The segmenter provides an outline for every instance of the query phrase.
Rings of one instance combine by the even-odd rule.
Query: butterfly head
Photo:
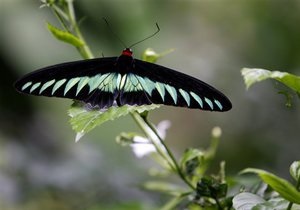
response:
[[[122,55],[131,57],[133,53],[133,52],[130,48],[126,48],[122,51]]]

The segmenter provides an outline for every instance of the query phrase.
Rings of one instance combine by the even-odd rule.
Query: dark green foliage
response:
[[[225,197],[227,193],[228,185],[224,183],[219,183],[221,182],[211,177],[204,177],[197,183],[196,194],[197,192],[196,198],[206,197],[210,197],[215,199],[219,199]]]

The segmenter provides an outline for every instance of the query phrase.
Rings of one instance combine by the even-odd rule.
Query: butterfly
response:
[[[129,48],[125,48],[119,57],[105,57],[64,63],[46,67],[28,74],[16,81],[15,87],[19,92],[32,95],[54,97],[68,98],[81,101],[93,107],[104,109],[114,106],[119,106],[128,105],[137,106],[153,104],[159,104],[198,109],[223,112],[232,109],[231,101],[222,93],[213,87],[200,80],[193,77],[165,67],[133,58],[133,51]]]

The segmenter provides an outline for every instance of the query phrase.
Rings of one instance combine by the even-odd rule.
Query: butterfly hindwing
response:
[[[147,94],[147,87],[141,82],[143,79],[134,73],[134,66],[130,73],[125,73],[122,77],[120,85],[119,84],[120,89],[119,96],[118,100],[120,105],[126,105],[124,104],[133,105],[145,105],[153,103],[149,98],[149,94]]]

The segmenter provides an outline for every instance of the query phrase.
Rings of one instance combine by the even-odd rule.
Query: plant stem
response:
[[[80,47],[77,47],[77,48],[82,56],[84,57],[82,58],[89,59],[94,58],[94,57],[91,51],[87,45],[83,36],[82,35],[80,30],[77,24],[75,13],[74,11],[73,0],[69,0],[67,1],[68,5],[69,15],[71,25],[75,32],[77,37],[83,41],[84,45]]]
[[[171,159],[175,167],[175,169],[178,174],[181,178],[191,189],[196,190],[195,186],[188,180],[182,171],[177,162],[172,152],[171,151],[160,136],[157,131],[155,127],[149,122],[147,118],[143,118],[145,123],[148,125],[148,126],[155,134],[160,141],[160,142],[163,146],[168,154],[168,155]]]
[[[165,151],[162,150],[161,146],[157,145],[157,143],[154,139],[153,141],[153,134],[152,136],[149,132],[149,126],[147,126],[145,122],[139,113],[135,112],[134,111],[131,115],[137,124],[143,131],[149,139],[150,139],[156,150],[163,158],[167,163],[173,171],[176,171],[176,168],[173,163],[172,159],[169,158],[169,156],[166,156]],[[156,135],[152,130],[151,128],[152,133],[154,133]]]
[[[215,199],[216,203],[218,208],[218,210],[222,210],[223,209],[218,199],[216,197]]]
[[[293,203],[294,202],[289,202],[289,204],[286,210],[291,210]]]
[[[69,32],[70,32],[66,24],[65,23],[63,17],[65,16],[62,17],[60,13],[56,8],[55,6],[54,8],[55,4],[53,7],[53,9],[52,9],[54,14],[57,18],[61,24],[64,29]]]
[[[65,12],[55,5],[53,5],[51,6],[54,13],[57,17],[64,29],[70,33],[74,32],[73,34],[77,36],[84,44],[82,46],[78,47],[76,47],[79,52],[84,59],[90,59],[94,58],[94,57],[83,36],[78,26],[76,19],[75,13],[74,11],[73,0],[68,0],[67,3],[66,12]],[[70,25],[70,27],[67,26],[65,22],[66,20]]]

